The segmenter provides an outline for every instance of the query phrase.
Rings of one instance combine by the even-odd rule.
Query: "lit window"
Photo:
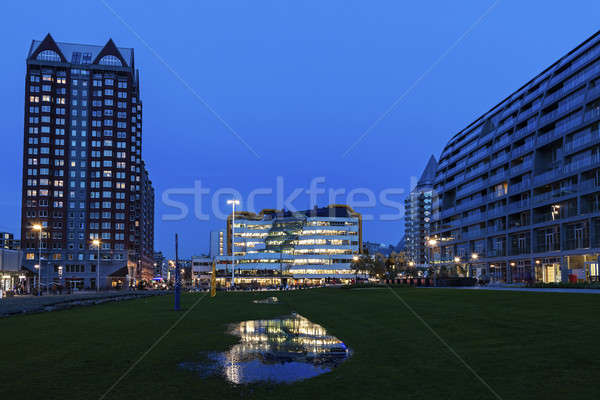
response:
[[[36,59],[38,60],[49,61],[60,62],[61,60],[60,56],[54,51],[50,50],[44,50],[37,55]]]
[[[120,60],[116,57],[112,55],[106,55],[100,59],[98,63],[101,65],[118,66],[122,66],[122,64]]]

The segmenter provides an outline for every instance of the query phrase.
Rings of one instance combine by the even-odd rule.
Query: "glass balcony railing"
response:
[[[564,173],[571,173],[583,168],[596,164],[600,163],[600,154],[596,154],[596,155],[575,161],[569,163],[564,166]]]
[[[588,111],[584,114],[584,121],[587,122],[595,119],[599,119],[597,118],[600,117],[600,107],[598,107]]]
[[[533,161],[526,161],[515,166],[511,166],[510,171],[511,175],[516,175],[528,170],[532,169],[533,165]]]
[[[463,196],[474,191],[483,188],[486,184],[487,186],[487,178],[486,180],[482,180],[472,184],[467,185],[462,187],[456,191],[456,196],[458,197]]]
[[[534,177],[534,184],[536,184],[544,182],[550,180],[555,179],[565,174],[564,168],[560,167],[556,167],[556,168],[546,171]]]
[[[485,214],[483,213],[475,213],[461,219],[462,223],[462,224],[466,224],[474,222],[482,221],[485,217]]]
[[[512,157],[515,158],[527,153],[533,150],[534,149],[534,145],[532,141],[530,141],[525,144],[512,150]]]
[[[506,256],[506,252],[505,249],[492,249],[487,251],[487,256],[490,257],[501,257]]]
[[[569,152],[586,147],[590,144],[596,141],[600,140],[600,131],[588,131],[582,136],[574,140],[565,143],[563,147],[563,152]]]
[[[487,229],[488,234],[500,233],[505,231],[507,229],[503,226],[489,226]]]
[[[507,136],[499,141],[493,144],[492,148],[495,150],[499,149],[509,144],[510,142],[510,141]]]
[[[506,170],[501,170],[490,176],[488,182],[491,183],[493,182],[491,181],[497,181],[506,178],[507,176],[508,175]]]
[[[600,96],[600,86],[594,86],[596,87],[589,88],[586,94],[587,101],[588,100],[592,100],[597,97]]]
[[[559,138],[562,137],[562,132],[558,129],[557,128],[550,131],[545,132],[537,137],[536,143],[538,146],[541,145],[545,144],[551,141]]]
[[[550,112],[541,116],[539,119],[539,124],[542,125],[547,123],[557,118],[559,114],[558,110],[554,110]]]
[[[511,212],[515,212],[529,207],[531,203],[528,197],[527,199],[523,199],[517,202],[510,203],[507,208],[507,212],[509,213]]]
[[[489,209],[487,212],[487,214],[488,218],[489,218],[506,214],[506,208],[504,207],[494,207],[496,208]]]
[[[509,185],[509,191],[511,194],[526,190],[530,190],[532,186],[532,184],[531,180],[527,180],[514,184]]]
[[[493,166],[499,165],[502,163],[507,161],[508,160],[508,156],[506,154],[502,154],[502,155],[495,158],[491,160],[490,165]]]

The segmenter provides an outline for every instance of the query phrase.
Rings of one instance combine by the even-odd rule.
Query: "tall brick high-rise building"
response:
[[[142,158],[142,103],[140,99],[139,71],[135,69],[133,48],[118,48],[111,39],[103,46],[55,42],[49,34],[41,41],[33,40],[27,58],[25,107],[21,238],[25,266],[32,270],[41,264],[41,285],[59,284],[82,288],[93,288],[97,286],[98,244],[100,257],[99,263],[100,287],[132,285],[151,278],[153,266],[154,206],[154,191]],[[38,254],[41,246],[41,263]]]

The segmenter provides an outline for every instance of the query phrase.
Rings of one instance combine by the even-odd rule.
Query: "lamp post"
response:
[[[42,232],[43,228],[41,224],[37,224],[33,225],[33,230],[35,230],[39,232],[38,239],[38,267],[37,265],[38,271],[38,296],[41,296],[41,246]]]
[[[355,284],[359,283],[358,282],[358,270],[359,266],[358,263],[359,257],[356,255],[354,255],[353,258],[354,267],[355,271]]]
[[[472,261],[469,270],[469,275],[472,275],[472,263],[478,260],[479,255],[476,253],[472,253],[471,255],[471,259]]]
[[[60,288],[60,292],[62,295],[62,290],[63,288],[62,284],[63,284],[62,280],[63,274],[63,266],[59,266],[58,268],[59,280]]]
[[[96,287],[96,291],[99,292],[100,278],[100,273],[99,275],[100,267],[100,240],[96,239],[94,239],[92,243],[96,246],[97,252],[97,276]]]
[[[454,261],[457,266],[457,270],[460,265],[460,261],[461,261],[460,257],[456,256],[455,255],[454,260]]]
[[[429,248],[429,257],[428,264],[431,266],[433,264],[434,248],[435,247],[437,246],[438,242],[437,240],[432,238],[428,240]]]
[[[229,199],[231,200],[227,200],[227,205],[232,204],[232,232],[231,245],[231,249],[232,259],[231,257],[232,265],[231,288],[235,288],[234,278],[235,280],[235,206],[240,204],[239,200],[233,199]]]

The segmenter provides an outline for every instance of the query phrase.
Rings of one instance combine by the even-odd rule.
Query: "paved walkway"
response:
[[[532,292],[560,293],[569,293],[600,294],[600,289],[579,289],[557,288],[532,288],[520,287],[498,286],[472,286],[470,287],[424,287],[422,288],[443,289],[475,290],[500,291],[509,291]]]
[[[97,304],[112,301],[117,301],[142,297],[165,294],[165,291],[156,291],[152,290],[144,291],[128,291],[91,292],[81,292],[73,294],[54,295],[32,296],[29,295],[4,298],[0,300],[0,317],[16,314],[36,312],[49,311],[77,306]]]

